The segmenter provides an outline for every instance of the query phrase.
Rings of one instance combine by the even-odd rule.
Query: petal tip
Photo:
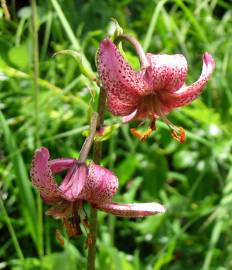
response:
[[[157,204],[156,206],[157,212],[161,213],[165,213],[166,212],[166,208],[162,205],[161,204]]]
[[[106,38],[102,40],[100,44],[100,47],[103,49],[107,49],[105,48],[109,47],[113,45],[112,41],[108,38]]]
[[[98,205],[93,206],[98,209],[112,214],[116,216],[131,218],[137,218],[164,213],[166,212],[166,208],[162,205],[161,204],[152,202],[148,203],[116,203],[113,202],[109,203]]]
[[[205,61],[206,65],[212,65],[214,68],[215,64],[215,63],[214,59],[210,53],[206,52],[203,54],[203,58],[202,56],[204,63]]]
[[[48,149],[44,147],[39,147],[41,148],[36,149],[35,154],[35,156],[39,155],[43,155],[47,158],[49,159],[50,155]]]
[[[138,110],[137,109],[135,110],[130,114],[126,116],[123,116],[122,119],[122,123],[125,124],[133,120],[134,119],[136,115]]]
[[[32,164],[30,173],[32,181],[32,184],[38,189],[43,200],[47,203],[52,203],[58,201],[60,197],[60,193],[58,189],[58,187],[53,177],[53,175],[51,169],[49,165],[49,152],[47,148],[43,147],[41,147],[35,151],[34,157],[32,161]]]

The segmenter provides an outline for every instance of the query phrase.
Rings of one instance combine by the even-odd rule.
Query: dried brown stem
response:
[[[3,10],[4,15],[7,21],[9,21],[11,17],[7,6],[6,0],[1,0],[1,6]]]

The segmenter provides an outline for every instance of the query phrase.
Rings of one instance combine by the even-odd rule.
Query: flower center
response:
[[[159,102],[158,95],[156,94],[152,94],[154,95],[148,95],[143,97],[140,104],[139,103],[138,113],[140,118],[146,118],[155,119],[159,117],[159,114],[157,110],[157,105]]]
[[[144,96],[141,101],[138,108],[138,112],[137,114],[140,119],[148,118],[151,120],[149,128],[143,133],[134,128],[131,129],[132,134],[138,138],[142,141],[146,140],[152,133],[155,129],[155,123],[156,119],[160,117],[163,121],[167,124],[171,131],[171,136],[176,140],[181,143],[184,143],[186,137],[185,135],[185,131],[182,127],[178,127],[176,126],[166,117],[165,112],[162,108],[162,103],[160,102],[159,93],[156,93],[156,94]]]

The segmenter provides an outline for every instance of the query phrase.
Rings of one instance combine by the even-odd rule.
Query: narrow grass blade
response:
[[[16,183],[19,189],[19,194],[22,204],[22,211],[27,225],[32,238],[36,245],[37,241],[37,237],[36,233],[37,231],[36,226],[37,228],[36,221],[36,213],[35,202],[32,191],[30,182],[28,176],[27,170],[22,156],[17,146],[14,136],[10,130],[8,125],[2,112],[0,110],[0,122],[4,137],[5,145],[7,151],[10,157],[11,162],[12,162],[15,174]]]
[[[167,0],[162,0],[155,6],[152,18],[149,25],[148,30],[145,37],[143,47],[146,52],[149,47],[151,42],[152,36],[154,32],[155,28],[158,18],[159,14]]]
[[[7,226],[16,251],[18,258],[22,261],[24,260],[24,256],[21,249],[18,241],[17,236],[12,225],[10,217],[8,215],[6,208],[5,209],[4,203],[0,194],[0,208],[2,209],[3,215],[5,219],[6,224]]]
[[[175,0],[176,4],[182,9],[186,16],[189,20],[195,29],[199,37],[204,43],[208,44],[208,41],[206,33],[205,34],[202,26],[201,26],[194,15],[190,10],[183,2],[182,0]]]
[[[81,51],[81,47],[79,42],[75,36],[73,31],[71,27],[62,10],[62,9],[57,0],[50,0],[57,14],[64,29],[69,39],[75,50],[80,51]],[[82,52],[82,64],[87,68],[85,69],[89,69],[89,73],[93,73],[91,66],[85,55]]]

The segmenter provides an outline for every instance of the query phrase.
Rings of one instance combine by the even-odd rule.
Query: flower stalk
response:
[[[90,221],[90,229],[91,243],[89,246],[87,264],[87,270],[94,270],[95,268],[96,247],[96,243],[97,225],[97,209],[96,209],[91,206]],[[97,130],[98,130],[103,126],[104,120],[104,116],[106,101],[106,93],[104,89],[100,87],[100,91],[98,105],[98,113]],[[93,154],[93,160],[97,165],[100,162],[102,154],[102,142],[96,142],[94,143]]]
[[[98,113],[94,112],[92,115],[90,126],[89,135],[86,139],[82,147],[80,152],[79,161],[80,163],[84,163],[86,160],[90,150],[94,141],[94,138],[96,131],[98,119]]]
[[[30,2],[32,11],[31,24],[31,31],[33,50],[33,83],[34,97],[33,95],[34,103],[34,120],[35,126],[34,133],[35,143],[36,147],[38,147],[40,143],[39,133],[38,131],[40,130],[39,125],[40,127],[39,120],[39,95],[40,91],[39,87],[39,83],[38,83],[40,71],[39,70],[39,53],[38,36],[37,15],[37,5],[36,0],[31,0]],[[44,249],[43,228],[43,209],[42,202],[38,193],[37,197],[38,225],[38,252],[42,262],[42,257],[44,253]]]
[[[139,58],[140,63],[141,65],[141,69],[145,69],[149,67],[150,65],[148,61],[144,51],[140,43],[133,37],[126,34],[122,34],[118,36],[117,37],[115,40],[116,45],[119,41],[123,40],[123,39],[127,41],[134,47]]]

